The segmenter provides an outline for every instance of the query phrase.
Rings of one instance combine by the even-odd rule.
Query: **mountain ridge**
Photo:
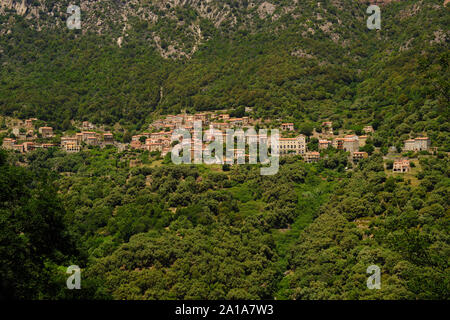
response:
[[[329,120],[347,128],[363,124],[385,125],[387,138],[393,130],[401,135],[411,131],[423,132],[425,128],[421,125],[414,129],[405,121],[413,111],[418,119],[435,109],[429,116],[437,122],[448,122],[448,83],[445,76],[448,64],[448,10],[441,1],[395,1],[383,4],[381,30],[369,30],[366,25],[368,3],[351,1],[302,1],[294,9],[289,1],[253,1],[260,6],[250,8],[250,1],[225,2],[221,8],[218,1],[175,1],[89,2],[92,7],[99,6],[98,12],[83,9],[86,1],[79,2],[82,8],[82,30],[69,30],[64,24],[69,15],[62,10],[69,1],[3,1],[0,17],[0,59],[2,80],[0,84],[0,108],[3,114],[22,118],[35,116],[58,128],[74,119],[109,125],[119,122],[131,131],[140,130],[150,123],[155,113],[162,114],[236,108],[243,106],[254,107],[255,116],[264,118],[275,117],[317,126],[320,121]],[[37,24],[24,17],[5,10],[7,4],[43,5],[60,10],[52,15],[39,13],[41,23]],[[123,17],[111,8],[132,8],[133,12],[149,12],[158,9],[158,21],[154,23],[127,15],[128,26],[124,32]],[[224,19],[216,28],[213,11],[229,7],[232,19]],[[440,133],[440,123],[429,129],[431,137],[445,145],[448,139]],[[261,5],[271,14],[261,19],[258,10]],[[59,20],[59,28],[49,27],[45,22]],[[197,12],[209,13],[214,19],[209,20]],[[272,19],[283,10],[288,13]],[[96,28],[111,28],[98,33]],[[396,114],[403,114],[401,121],[396,119]],[[113,23],[117,16],[122,23]],[[276,5],[275,11],[267,2]],[[35,30],[39,24],[42,32]],[[114,12],[110,16],[101,13]]]
[[[79,1],[74,4],[81,8],[82,33],[91,32],[102,34],[109,33],[115,38],[115,42],[120,46],[126,39],[133,23],[146,24],[152,31],[151,42],[158,50],[163,57],[183,58],[190,58],[197,50],[199,45],[211,38],[204,35],[200,20],[209,23],[221,32],[244,30],[255,32],[262,20],[272,22],[290,17],[294,19],[302,19],[302,9],[307,8],[314,10],[313,16],[316,21],[324,20],[322,24],[311,25],[311,19],[306,19],[305,32],[314,32],[318,27],[327,33],[333,24],[323,14],[327,9],[322,10],[322,2],[308,1],[301,4],[298,0],[292,1],[279,0],[270,2],[262,0],[258,0],[250,2],[245,0],[222,2],[224,1],[176,0],[146,1],[142,0],[125,1]],[[66,12],[68,7],[74,3],[68,0],[61,1],[39,0],[1,0],[0,5],[0,15],[18,15],[29,21],[39,31],[49,28],[64,28],[66,20],[70,15]],[[167,44],[160,40],[165,38],[166,24],[181,30],[182,37],[192,38],[193,43],[190,47],[191,51],[184,48],[185,43],[179,39],[169,39]],[[334,0],[331,6],[339,11],[354,10],[361,2],[349,2]],[[3,33],[9,33],[9,21],[2,26]],[[339,32],[331,32],[333,39],[339,38]],[[378,1],[377,4],[389,3],[392,1]],[[164,27],[160,30],[153,30],[159,25]],[[175,48],[180,45],[183,49]]]

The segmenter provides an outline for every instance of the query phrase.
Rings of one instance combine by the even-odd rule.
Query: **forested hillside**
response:
[[[24,117],[35,116],[60,129],[70,119],[82,119],[104,124],[123,123],[131,130],[140,129],[149,122],[154,113],[177,113],[182,109],[191,110],[232,109],[241,106],[255,107],[256,117],[289,117],[300,123],[318,124],[322,119],[330,119],[338,126],[349,128],[362,123],[373,124],[376,130],[380,126],[383,142],[396,143],[401,140],[386,141],[394,133],[399,136],[424,132],[448,150],[450,141],[441,132],[448,132],[448,40],[449,8],[444,6],[442,1],[394,1],[382,7],[382,30],[369,30],[366,25],[367,3],[355,1],[273,1],[273,7],[261,2],[233,1],[228,2],[216,1],[203,5],[198,1],[135,1],[127,4],[101,1],[81,2],[83,26],[81,30],[69,30],[66,25],[65,1],[34,1],[25,13],[3,6],[0,12],[0,61],[1,65],[0,108],[3,114]],[[159,49],[170,45],[189,55],[168,55]],[[191,30],[200,30],[201,38],[192,40]],[[37,9],[40,13],[38,19],[34,13]],[[120,47],[116,40],[122,36]]]
[[[1,273],[0,284],[0,299],[2,300],[14,297],[18,299],[48,299],[56,296],[61,289],[58,279],[58,264],[69,263],[71,257],[78,255],[74,244],[67,233],[63,221],[65,211],[52,183],[53,180],[46,170],[33,171],[11,165],[8,160],[7,153],[0,149],[0,269]]]
[[[247,165],[230,167],[161,164],[155,159],[137,168],[130,168],[113,147],[102,151],[94,149],[71,155],[55,150],[40,150],[27,155],[28,169],[2,167],[2,195],[11,195],[13,189],[18,190],[12,182],[12,174],[21,174],[31,189],[24,194],[29,200],[21,205],[2,198],[3,239],[1,245],[16,243],[16,247],[5,247],[4,268],[16,269],[6,263],[15,250],[36,250],[30,257],[42,254],[34,264],[24,264],[27,276],[32,277],[39,269],[52,285],[42,285],[36,280],[28,284],[27,296],[19,284],[6,292],[7,297],[26,297],[120,299],[423,299],[449,299],[449,189],[450,184],[448,156],[421,156],[417,175],[402,177],[385,171],[381,157],[378,153],[361,162],[351,171],[345,170],[348,165],[346,154],[337,153],[315,164],[306,164],[297,157],[282,159],[279,174],[272,176],[260,176],[258,167]],[[64,268],[73,263],[82,266],[83,290],[80,294],[65,290]],[[382,290],[366,289],[366,267],[373,264],[380,266],[382,273]],[[54,186],[61,191],[58,196],[39,195],[39,179],[46,176],[45,171],[49,173]],[[56,248],[46,246],[48,237],[67,247],[64,254],[50,255]],[[52,229],[27,229],[34,220],[47,222]],[[25,233],[16,239],[10,236],[21,230]],[[66,240],[55,240],[62,231]],[[11,153],[9,161],[14,162],[19,159]],[[33,221],[22,220],[32,214]],[[6,285],[14,283],[6,277]]]
[[[448,201],[449,197],[448,161],[428,158],[421,159],[420,163],[423,170],[418,176],[420,183],[416,185],[400,177],[386,177],[381,157],[375,157],[369,161],[360,163],[350,179],[340,187],[327,205],[321,208],[321,216],[305,230],[291,250],[289,260],[293,272],[289,277],[289,281],[292,297],[298,299],[449,299],[449,267],[448,263],[449,247]],[[382,290],[364,290],[364,271],[371,262],[383,264]]]
[[[0,0],[0,115],[19,119],[38,118],[39,125],[51,125],[57,134],[48,141],[39,137],[39,143],[58,141],[64,133],[75,136],[74,120],[88,121],[103,126],[121,139],[147,130],[150,123],[162,115],[226,109],[233,114],[243,114],[246,106],[252,108],[251,117],[292,122],[298,132],[307,135],[308,150],[318,150],[318,139],[311,137],[314,129],[321,130],[322,121],[332,121],[335,133],[362,135],[365,124],[376,130],[366,140],[367,159],[354,162],[345,150],[325,149],[319,162],[307,164],[300,155],[280,158],[280,171],[274,176],[260,176],[260,165],[173,165],[169,154],[161,159],[160,153],[109,146],[85,146],[73,154],[51,146],[25,153],[0,151],[0,299],[450,299],[450,257],[449,82],[449,7],[443,0],[413,1],[379,1],[382,17],[381,31],[366,28],[368,2],[351,0],[200,1],[192,0],[74,1],[81,9],[82,29],[70,30],[66,27],[68,0]],[[405,140],[421,136],[429,136],[435,151],[401,153]],[[385,158],[392,146],[396,157],[411,158],[412,168],[407,174],[392,174],[392,161]],[[76,264],[82,268],[82,290],[66,290],[67,266]],[[366,285],[369,265],[381,267],[381,290],[369,290]],[[1,120],[0,143],[12,133]]]

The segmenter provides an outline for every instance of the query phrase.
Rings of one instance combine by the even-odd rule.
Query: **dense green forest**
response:
[[[58,264],[66,263],[72,255],[77,256],[75,245],[68,234],[63,222],[65,211],[48,171],[42,170],[33,171],[8,164],[7,153],[0,150],[0,267],[1,274],[0,283],[0,299],[10,298],[31,299],[54,297],[61,287],[54,275],[58,273]]]
[[[3,267],[10,272],[17,272],[14,265],[6,263],[9,257],[25,250],[37,250],[29,256],[38,260],[24,263],[30,278],[40,270],[54,281],[44,287],[37,279],[25,288],[16,283],[7,281],[6,285],[16,284],[8,293],[14,297],[80,298],[109,299],[334,299],[448,299],[450,290],[449,248],[449,162],[447,156],[420,156],[420,170],[414,180],[386,174],[380,154],[375,154],[349,171],[346,154],[336,153],[316,164],[306,164],[297,157],[283,158],[279,173],[273,176],[260,176],[257,167],[248,165],[236,166],[223,170],[222,166],[165,165],[156,160],[135,168],[129,168],[124,156],[111,148],[103,150],[95,149],[70,155],[57,150],[40,150],[26,155],[29,165],[26,169],[14,167],[2,160],[2,195],[19,194],[6,191],[21,190],[17,200],[2,197],[3,245],[8,238]],[[83,289],[80,295],[65,289],[64,268],[73,263],[82,266]],[[379,265],[382,271],[382,290],[366,289],[366,267],[373,264]],[[35,219],[52,227],[50,232],[26,228]],[[49,236],[67,248],[46,247]],[[17,161],[17,155],[10,154],[9,162]],[[24,197],[28,201],[20,205],[16,202]],[[12,182],[18,173],[22,178],[17,182]],[[10,237],[21,230],[25,235]],[[60,189],[58,196],[50,194]]]
[[[449,194],[448,159],[444,160],[423,157],[419,162],[423,170],[418,174],[419,184],[415,185],[401,177],[386,177],[381,157],[374,156],[369,160],[361,162],[350,178],[341,185],[329,202],[320,209],[320,216],[302,234],[291,250],[289,257],[289,264],[293,271],[289,278],[289,285],[293,297],[299,299],[449,299],[449,225],[448,204]],[[381,290],[364,290],[364,272],[371,263],[383,265],[382,286]]]
[[[38,0],[25,2],[34,8],[43,3],[52,11],[41,11],[38,20],[2,8],[0,15],[0,115],[24,119],[34,116],[60,133],[74,129],[70,120],[88,120],[111,129],[118,127],[128,136],[145,130],[154,118],[165,114],[226,109],[237,114],[245,107],[253,107],[252,116],[293,122],[307,136],[325,120],[333,121],[335,132],[342,128],[360,134],[364,125],[372,125],[376,132],[366,141],[370,157],[353,165],[345,152],[330,150],[318,163],[306,164],[298,155],[280,159],[280,170],[275,176],[261,176],[258,165],[216,166],[171,164],[170,158],[161,159],[147,152],[91,147],[72,155],[55,148],[41,149],[25,154],[0,151],[0,299],[430,299],[450,299],[450,220],[449,119],[448,42],[449,6],[443,7],[443,0],[415,1],[394,1],[382,7],[382,27],[379,31],[366,29],[366,1],[270,1],[277,6],[271,16],[265,17],[249,1],[209,1],[204,12],[197,0],[178,6],[167,0],[139,2],[146,18],[131,14],[124,29],[118,12],[126,2],[94,0],[96,11],[83,10],[85,30],[65,29],[67,1]],[[392,145],[400,151],[405,139],[426,134],[440,152],[411,154],[417,161],[413,173],[393,176],[382,157]],[[82,290],[66,290],[67,266],[78,265],[82,270]],[[366,285],[368,265],[379,265],[382,275],[381,290],[369,290]],[[130,159],[141,159],[141,165],[130,168]],[[309,147],[316,150],[318,140],[310,139]],[[177,55],[164,57],[171,47]],[[120,46],[116,40],[122,35],[124,39]]]

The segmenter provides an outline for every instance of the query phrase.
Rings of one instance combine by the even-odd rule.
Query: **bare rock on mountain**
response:
[[[272,16],[276,9],[276,6],[268,2],[264,2],[259,6],[257,12],[258,10],[259,17],[262,19],[266,18],[268,16]]]
[[[123,41],[123,37],[122,36],[118,38],[117,40],[117,44],[120,48],[122,45]]]

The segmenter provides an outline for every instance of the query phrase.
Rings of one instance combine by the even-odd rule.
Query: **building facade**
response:
[[[39,132],[43,138],[49,138],[53,137],[53,128],[51,127],[40,127],[39,130]]]
[[[304,135],[300,135],[294,138],[279,138],[279,154],[282,155],[290,155],[288,154],[297,155],[304,155],[306,152],[306,138]]]
[[[284,123],[282,124],[281,125],[281,129],[284,131],[294,131],[294,124],[292,123]]]
[[[411,169],[409,160],[407,160],[403,159],[405,160],[396,161],[394,162],[393,167],[393,172],[398,173],[405,173],[410,171]]]
[[[308,163],[318,162],[320,159],[320,153],[318,152],[307,152],[305,155],[305,161]]]
[[[332,147],[332,141],[326,140],[319,140],[319,142],[318,146],[319,150],[323,150],[328,149],[331,145]]]
[[[418,137],[420,138],[410,139],[405,141],[404,144],[404,151],[425,151],[430,150],[431,146],[431,142],[430,138],[426,137]]]

